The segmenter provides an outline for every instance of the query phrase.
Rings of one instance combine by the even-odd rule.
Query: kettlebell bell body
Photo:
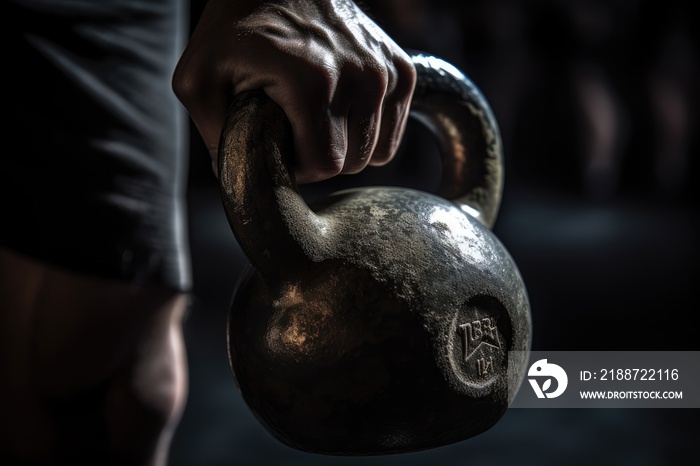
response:
[[[466,76],[437,57],[413,54],[418,80],[411,113],[433,131],[443,154],[443,177],[438,195],[397,187],[363,187],[334,193],[309,207],[298,191],[287,164],[292,160],[291,130],[281,110],[261,92],[246,93],[235,100],[220,145],[220,177],[222,198],[232,230],[252,265],[236,285],[228,323],[229,360],[241,394],[256,417],[277,438],[289,446],[309,452],[344,455],[372,455],[422,450],[461,441],[487,430],[501,418],[523,380],[530,342],[530,312],[525,285],[509,253],[490,231],[501,199],[502,163],[498,130],[486,100]]]

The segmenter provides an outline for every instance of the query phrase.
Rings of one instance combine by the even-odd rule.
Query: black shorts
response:
[[[4,150],[0,158],[0,244],[32,257],[76,272],[187,291],[191,286],[186,216],[187,116],[171,90],[172,73],[188,31],[186,3],[180,0],[96,0],[13,0],[4,6],[6,26],[4,80]]]

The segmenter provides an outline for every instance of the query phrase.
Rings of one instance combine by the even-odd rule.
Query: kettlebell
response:
[[[436,56],[415,52],[411,57],[418,74],[410,115],[427,125],[442,153],[442,177],[437,194],[399,187],[362,187],[339,191],[309,205],[298,190],[290,168],[294,153],[290,125],[281,109],[261,91],[250,91],[234,98],[222,135],[219,156],[219,178],[223,204],[232,231],[251,264],[236,285],[227,325],[228,356],[235,381],[245,402],[264,427],[282,443],[302,451],[336,455],[375,455],[424,450],[458,442],[486,431],[502,417],[524,378],[531,333],[530,309],[525,285],[511,256],[489,229],[495,221],[501,197],[503,174],[501,141],[496,121],[483,95],[461,71]]]

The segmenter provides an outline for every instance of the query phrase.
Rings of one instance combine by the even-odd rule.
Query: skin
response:
[[[295,176],[299,184],[324,180],[336,175],[357,173],[368,165],[383,166],[394,157],[404,131],[416,77],[408,55],[356,5],[348,0],[231,1],[227,0],[209,0],[176,69],[173,81],[174,91],[185,106],[209,150],[216,173],[219,138],[227,110],[233,96],[248,90],[263,89],[284,111],[291,123],[295,146]]]
[[[186,295],[152,286],[139,286],[115,280],[107,280],[78,274],[43,263],[0,247],[0,379],[0,463],[54,465],[75,464],[128,465],[165,465],[171,437],[184,408],[187,390],[187,366],[181,322],[189,300]]]

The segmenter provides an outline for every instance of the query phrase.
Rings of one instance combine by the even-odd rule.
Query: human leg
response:
[[[5,382],[0,385],[0,452],[11,459],[44,464],[97,464],[164,465],[170,438],[185,404],[187,381],[186,359],[181,324],[188,300],[188,295],[153,286],[138,286],[116,280],[98,279],[51,266],[0,247],[0,378]]]

